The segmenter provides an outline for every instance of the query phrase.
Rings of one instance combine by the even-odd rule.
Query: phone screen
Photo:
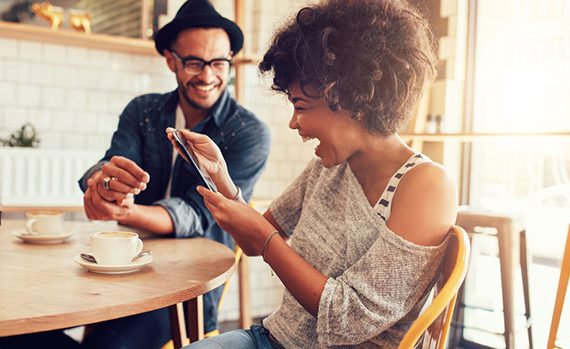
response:
[[[217,188],[207,173],[200,168],[198,159],[184,137],[180,135],[178,130],[173,132],[173,136],[178,146],[182,151],[185,157],[187,162],[195,169],[199,178],[201,182],[200,184],[206,187],[210,190],[216,192]]]

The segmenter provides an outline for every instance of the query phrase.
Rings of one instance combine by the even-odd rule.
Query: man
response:
[[[229,197],[244,197],[246,201],[251,197],[254,183],[259,177],[267,159],[270,139],[267,126],[235,101],[227,91],[232,57],[242,48],[243,34],[235,23],[221,16],[207,0],[189,0],[180,9],[173,20],[156,33],[155,44],[157,51],[165,57],[168,67],[175,75],[178,85],[175,91],[164,95],[154,94],[143,95],[131,101],[120,116],[119,126],[112,139],[111,146],[101,161],[88,170],[79,182],[84,193],[84,208],[89,219],[116,220],[120,223],[155,233],[178,238],[203,236],[233,247],[233,241],[214,221],[196,190],[199,183],[196,173],[183,159],[177,156],[164,133],[166,127],[185,128],[208,135],[217,143],[227,161],[230,175],[238,186],[233,193],[221,193]],[[170,338],[168,311],[164,309],[96,325],[83,343],[88,347],[123,347],[152,348],[159,347]],[[204,296],[205,331],[209,332],[217,328],[217,303],[221,290],[217,289]]]

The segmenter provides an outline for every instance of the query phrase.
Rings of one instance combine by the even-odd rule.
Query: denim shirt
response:
[[[118,128],[113,135],[111,145],[102,160],[89,169],[78,182],[84,192],[88,178],[114,156],[119,155],[131,159],[150,174],[150,180],[146,189],[134,198],[137,204],[161,206],[167,210],[174,224],[173,236],[178,238],[189,237],[205,237],[222,243],[232,248],[234,243],[231,237],[218,226],[205,206],[202,198],[196,190],[199,181],[193,169],[178,155],[172,169],[172,146],[165,133],[166,127],[175,127],[175,113],[178,102],[178,91],[165,94],[149,94],[137,97],[130,102],[121,114]],[[208,135],[219,147],[227,163],[229,173],[235,184],[241,188],[245,200],[249,201],[253,192],[254,184],[260,176],[266,163],[270,147],[270,136],[268,127],[253,114],[239,105],[226,90],[211,109],[209,115],[191,130]],[[165,199],[166,189],[172,174],[171,197]]]

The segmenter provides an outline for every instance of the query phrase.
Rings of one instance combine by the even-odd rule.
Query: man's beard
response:
[[[210,109],[213,105],[215,105],[224,92],[225,88],[221,90],[215,101],[210,105],[208,106],[203,106],[191,99],[189,91],[192,87],[190,82],[189,81],[187,85],[185,85],[180,81],[178,81],[179,90],[183,93],[181,93],[184,99],[190,107],[200,111],[206,111]],[[214,88],[218,89],[221,84],[221,83]]]

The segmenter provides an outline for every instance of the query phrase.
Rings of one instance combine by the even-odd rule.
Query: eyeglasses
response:
[[[201,73],[207,64],[211,68],[214,73],[219,74],[225,74],[228,72],[232,62],[231,59],[225,58],[217,58],[207,61],[201,58],[194,56],[189,56],[182,58],[174,51],[170,51],[175,58],[179,60],[182,64],[186,73],[190,75],[196,75]]]

